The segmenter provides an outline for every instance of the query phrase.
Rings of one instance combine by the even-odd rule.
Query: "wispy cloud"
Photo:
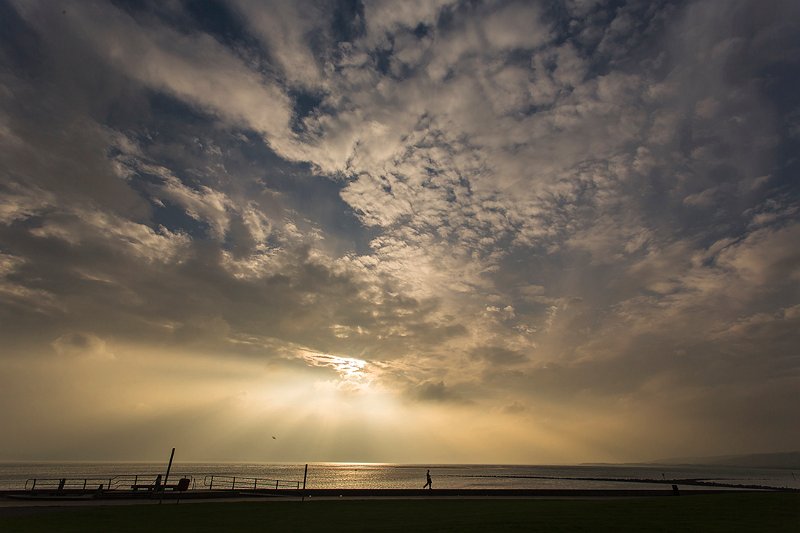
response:
[[[728,452],[737,427],[752,423],[765,431],[745,440],[752,449],[798,444],[798,432],[757,422],[797,388],[796,340],[798,269],[797,112],[798,7],[793,3],[645,1],[566,0],[555,2],[274,2],[235,1],[218,3],[213,22],[197,4],[149,4],[13,2],[3,8],[0,91],[0,319],[5,361],[25,361],[25,353],[123,353],[131,346],[261,363],[276,372],[332,370],[339,380],[359,387],[366,383],[413,409],[473,409],[579,435],[589,412],[606,426],[609,443],[630,438],[632,446],[614,454],[633,459],[637,445],[662,450],[653,455]],[[684,444],[685,433],[711,419],[719,421],[707,443]],[[651,440],[610,422],[618,411],[638,421]],[[743,409],[741,421],[726,410],[725,399]]]

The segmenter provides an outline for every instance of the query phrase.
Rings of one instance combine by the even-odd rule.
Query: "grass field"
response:
[[[529,499],[460,500],[456,499],[377,500],[228,502],[88,507],[38,511],[16,516],[0,516],[0,530],[5,533],[46,531],[71,532],[129,532],[158,531],[181,532],[262,531],[284,532],[299,531],[359,532],[388,531],[450,531],[486,533],[500,531],[693,531],[711,532],[750,531],[756,532],[800,531],[800,494],[772,493],[751,493],[649,498],[559,500]]]

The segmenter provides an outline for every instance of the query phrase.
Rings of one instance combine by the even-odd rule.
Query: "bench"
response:
[[[135,483],[130,486],[135,491],[139,489],[142,489],[150,491],[157,490],[155,491],[161,490],[162,486],[162,475],[158,474],[154,482],[152,483],[143,483],[141,484]]]
[[[182,491],[180,492],[187,491],[192,480],[188,478],[181,478],[177,484],[162,485],[159,478],[155,483],[149,484],[135,484],[131,485],[131,489],[135,491],[141,489],[152,491],[153,490],[161,490],[170,489],[174,491]]]
[[[174,491],[176,490],[182,492],[188,490],[191,480],[190,478],[181,478],[177,484],[165,485],[164,486],[165,489],[168,488]]]

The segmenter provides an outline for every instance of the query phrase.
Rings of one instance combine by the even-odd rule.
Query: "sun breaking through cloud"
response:
[[[168,445],[141,443],[141,433],[184,442],[187,459],[532,463],[633,460],[675,456],[784,451],[800,447],[795,408],[800,382],[800,210],[797,175],[800,134],[800,6],[795,2],[657,0],[428,1],[420,2],[337,0],[170,2],[0,1],[0,426],[0,459],[149,459]],[[260,444],[275,434],[282,435],[267,452]]]

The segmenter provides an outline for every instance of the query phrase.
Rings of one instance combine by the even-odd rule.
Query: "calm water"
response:
[[[308,469],[307,488],[423,488],[426,470],[430,467],[434,488],[457,488],[582,489],[601,488],[619,489],[636,488],[665,488],[663,484],[625,482],[624,479],[662,479],[662,473],[666,479],[699,479],[727,483],[800,488],[800,473],[787,470],[699,466],[536,466],[514,465],[419,465],[328,463],[310,463]],[[166,470],[164,463],[0,463],[0,489],[22,489],[28,479],[91,478],[87,486],[95,486],[104,481],[112,480],[112,486],[125,484],[116,477],[134,475],[151,479]],[[303,483],[304,464],[236,463],[179,463],[175,462],[169,480],[174,481],[183,476],[192,477],[195,490],[207,487],[213,474],[215,487],[224,488],[232,476],[237,476],[237,487],[260,480],[259,487],[267,487],[277,479]],[[591,481],[578,478],[611,478],[621,481]],[[691,491],[691,486],[680,486]]]

